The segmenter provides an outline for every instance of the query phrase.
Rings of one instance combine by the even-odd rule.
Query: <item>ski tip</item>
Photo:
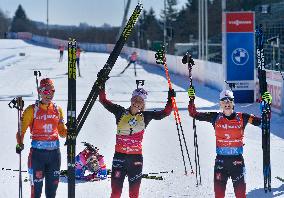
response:
[[[137,4],[136,8],[142,10],[143,9],[143,5],[141,1],[142,0],[139,0],[138,4]]]

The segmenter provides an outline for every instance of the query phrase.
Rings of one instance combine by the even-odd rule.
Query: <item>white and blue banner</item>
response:
[[[254,74],[255,63],[254,36],[254,12],[227,12],[225,15],[226,24],[225,31],[223,35],[225,38],[225,50],[226,56],[224,57],[226,65],[225,74],[225,79],[230,83],[235,83],[235,88],[233,89],[235,98],[235,102],[240,103],[250,103],[254,102],[254,91],[255,87]]]

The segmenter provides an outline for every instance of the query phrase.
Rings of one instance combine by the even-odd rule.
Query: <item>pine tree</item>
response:
[[[145,32],[147,36],[147,37],[151,44],[154,41],[162,41],[163,37],[163,35],[162,26],[161,26],[156,18],[155,13],[152,7],[151,7],[147,15],[146,16],[145,21],[148,25]]]
[[[9,31],[16,32],[27,32],[32,31],[35,27],[32,22],[28,19],[24,10],[21,5],[19,5],[16,11],[11,24],[11,30]]]
[[[0,37],[1,39],[4,35],[6,31],[7,32],[8,31],[9,21],[5,15],[2,11],[1,9],[0,12]]]
[[[162,28],[164,27],[160,24],[155,15],[155,13],[152,6],[148,12],[144,10],[139,20],[140,28],[140,33],[141,38],[140,39],[141,43],[141,47],[146,49],[151,48],[151,45],[153,41],[162,41],[163,39],[163,33]],[[149,45],[150,43],[150,47]]]

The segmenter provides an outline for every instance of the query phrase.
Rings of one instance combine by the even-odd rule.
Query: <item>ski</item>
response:
[[[265,101],[261,100],[261,108],[262,138],[263,160],[263,165],[264,185],[264,189],[266,193],[267,191],[271,192],[271,174],[270,153],[270,118],[271,108],[269,103],[268,105]],[[262,25],[260,25],[256,27],[256,45],[257,65],[258,71],[259,87],[259,91],[261,97],[267,90],[266,73],[266,72],[264,68],[265,65],[263,43],[264,45],[264,37],[262,27]]]
[[[142,178],[146,179],[159,180],[164,180],[164,177],[162,176],[147,174],[142,174]],[[68,171],[66,170],[61,170],[60,173],[60,177],[66,178],[70,178],[68,176]],[[108,178],[110,178],[111,172],[110,168],[109,170],[108,168],[107,172],[109,176]]]
[[[74,40],[69,39],[68,46],[68,93],[67,116],[67,138],[66,142],[67,146],[67,157],[68,181],[68,198],[75,198],[75,170],[76,138],[76,51],[77,45],[76,40],[72,39]]]
[[[282,182],[284,182],[284,179],[278,176],[275,177],[275,178]]]
[[[154,172],[144,173],[142,174],[142,178],[150,179],[163,180],[164,180],[164,177],[160,174],[167,174],[175,172],[172,170],[170,171],[166,171]],[[60,177],[64,177],[67,178],[68,176],[68,170],[60,170]],[[21,171],[19,169],[3,168],[0,170],[5,171],[13,172],[17,172]],[[110,175],[111,175],[111,169],[107,169],[107,174]],[[22,173],[28,173],[28,171],[26,170],[21,170]]]
[[[142,10],[142,4],[138,3],[130,18],[115,45],[113,50],[108,58],[107,62],[106,63],[103,68],[104,69],[106,70],[108,76],[114,65],[121,51],[129,36],[132,31],[139,16]],[[93,85],[89,95],[88,96],[86,101],[78,116],[77,121],[77,130],[76,135],[78,135],[85,121],[95,102],[99,94],[98,79],[97,79]]]

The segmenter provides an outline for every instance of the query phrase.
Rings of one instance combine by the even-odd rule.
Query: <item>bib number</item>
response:
[[[44,124],[43,126],[45,134],[46,133],[51,133],[52,131],[52,124]]]

